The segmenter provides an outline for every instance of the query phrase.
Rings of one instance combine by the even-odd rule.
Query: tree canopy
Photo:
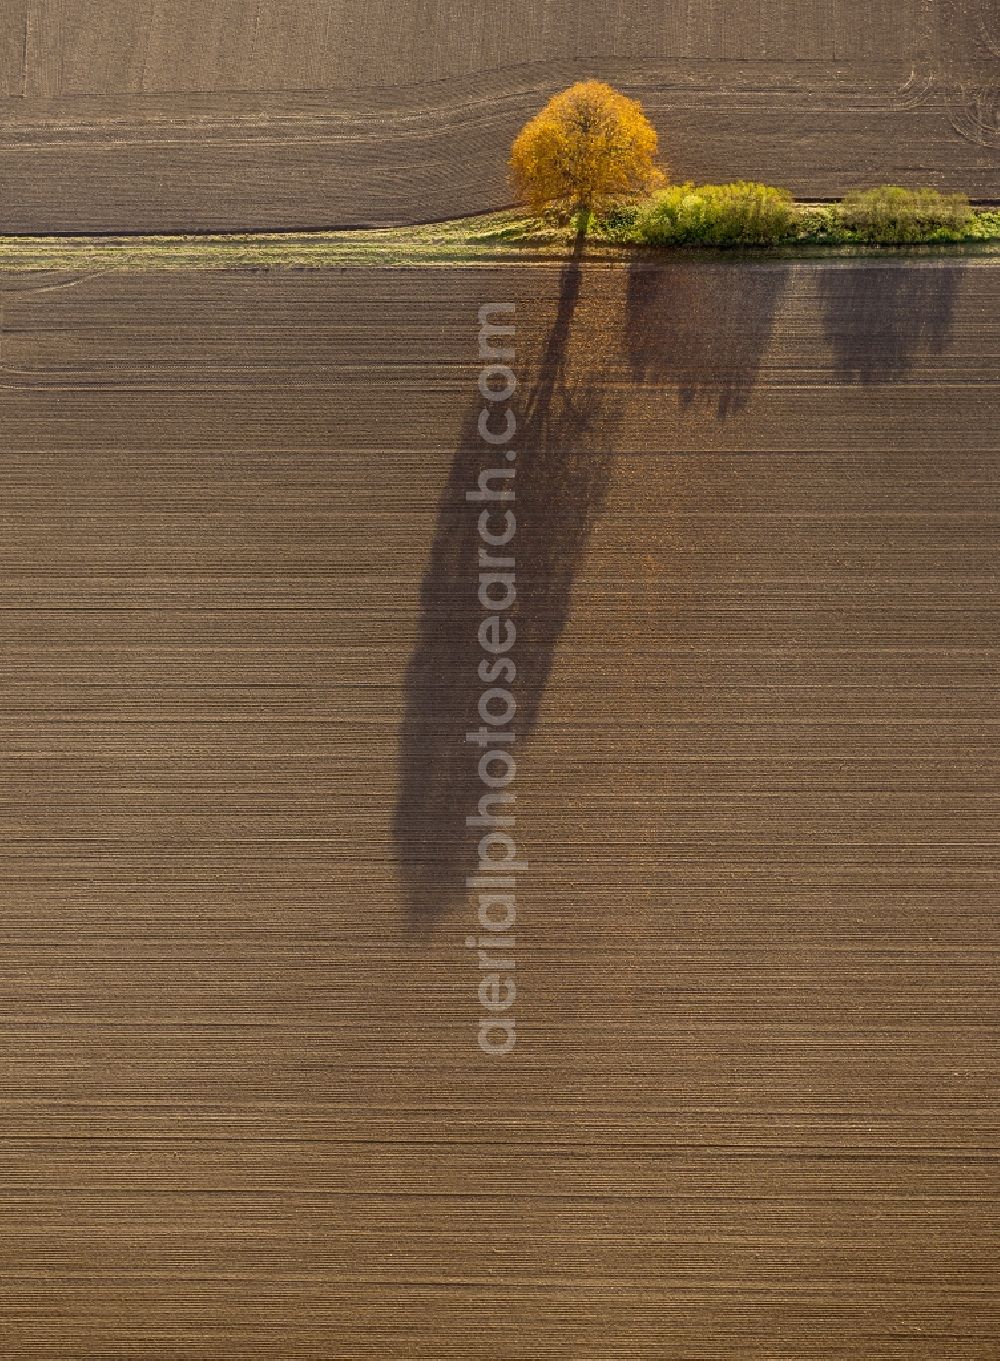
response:
[[[553,97],[541,112],[525,125],[513,143],[510,161],[511,182],[518,200],[537,213],[553,206],[569,214],[577,213],[581,231],[593,211],[615,200],[647,194],[664,183],[666,178],[656,164],[658,138],[639,104],[597,79],[578,83]]]

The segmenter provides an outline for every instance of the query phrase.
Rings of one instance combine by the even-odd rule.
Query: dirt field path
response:
[[[782,263],[66,277],[7,277],[0,295],[0,426],[3,430],[3,892],[6,897],[2,1332],[9,1361],[164,1360],[716,1360],[985,1361],[994,1356],[990,1223],[997,1188],[990,910],[997,882],[996,585],[1000,267],[951,263]],[[517,829],[524,856],[516,944],[518,1049],[503,1061],[479,1053],[474,918],[460,885],[474,857],[470,724],[479,685],[467,670],[477,619],[466,491],[480,470],[477,311],[496,300],[515,302],[520,414]]]

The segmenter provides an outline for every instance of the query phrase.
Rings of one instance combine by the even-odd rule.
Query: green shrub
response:
[[[596,235],[612,241],[627,242],[635,239],[634,227],[641,211],[639,204],[632,202],[621,202],[607,209],[596,219],[593,229]]]
[[[720,246],[774,245],[792,235],[797,212],[794,201],[786,191],[758,183],[741,181],[729,184],[696,186],[690,183],[673,186],[653,197],[640,213],[635,225],[634,239],[651,245],[698,244]]]
[[[995,241],[1000,240],[1000,210],[990,209],[983,209],[973,212],[972,219],[966,230],[965,234],[968,239],[984,241]]]
[[[929,188],[913,190],[891,185],[882,185],[871,189],[850,193],[841,202],[839,212],[842,224],[859,241],[875,244],[901,244],[961,239],[971,222],[973,214],[967,196],[963,194],[944,194]]]
[[[843,225],[838,204],[827,204],[807,203],[798,205],[796,229],[796,240],[803,243],[812,244],[838,245],[848,243],[852,238]]]

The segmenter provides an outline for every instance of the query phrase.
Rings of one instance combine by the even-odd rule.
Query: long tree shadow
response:
[[[478,776],[480,749],[465,737],[482,725],[477,703],[485,687],[477,672],[484,653],[477,633],[485,612],[478,596],[480,506],[465,500],[483,469],[503,465],[503,454],[489,448],[477,431],[483,401],[477,398],[468,409],[440,504],[430,559],[422,584],[420,633],[407,670],[399,756],[398,793],[393,832],[411,931],[425,932],[442,912],[465,896],[464,878],[475,869],[478,833],[466,828],[466,816],[475,815],[485,787]],[[510,687],[517,701],[515,755],[522,764],[525,742],[537,725],[540,705],[569,609],[572,585],[594,519],[605,502],[611,471],[611,453],[599,443],[606,419],[597,357],[601,336],[590,332],[585,308],[578,329],[588,332],[576,346],[570,342],[584,273],[579,249],[561,271],[555,318],[513,402],[518,419],[515,489],[516,536],[506,550],[515,557],[517,598],[511,613],[518,634],[511,654],[518,671]]]
[[[833,265],[820,271],[818,286],[825,338],[832,352],[837,375],[843,381],[871,384],[899,380],[914,366],[921,350],[937,355],[943,353],[951,333],[956,302],[964,270],[960,264],[928,265],[902,261],[890,264]]]
[[[746,408],[755,385],[788,277],[789,267],[779,262],[711,261],[676,257],[659,261],[636,259],[630,265],[627,294],[627,356],[633,377],[644,383],[675,384],[682,407],[704,404],[714,408],[716,417],[723,421]]]

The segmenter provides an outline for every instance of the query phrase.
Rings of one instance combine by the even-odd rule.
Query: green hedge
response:
[[[753,182],[741,181],[728,184],[695,186],[692,182],[673,186],[657,194],[642,208],[634,224],[632,239],[646,244],[657,245],[696,243],[717,246],[773,245],[794,235],[796,207],[791,195],[784,190]]]
[[[891,185],[883,185],[847,194],[839,206],[840,224],[858,241],[876,244],[901,244],[962,239],[971,222],[973,211],[965,194],[944,194],[929,188],[913,190]]]
[[[964,194],[944,194],[928,188],[914,190],[887,185],[850,193],[838,204],[797,204],[785,190],[753,182],[742,181],[721,185],[695,185],[689,182],[669,187],[641,204],[625,203],[607,211],[593,226],[594,233],[607,241],[657,246],[698,245],[720,247],[773,246],[786,243],[837,245],[864,244],[904,245],[962,241],[992,241],[1000,238],[1000,214],[990,209],[974,211]]]

